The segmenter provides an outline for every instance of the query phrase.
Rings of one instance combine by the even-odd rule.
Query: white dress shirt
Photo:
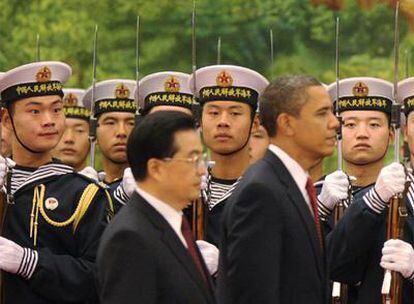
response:
[[[162,216],[169,224],[182,242],[187,249],[187,244],[181,231],[182,217],[183,213],[180,211],[178,211],[169,205],[160,200],[137,186],[135,190],[136,190],[138,194],[142,197]]]
[[[307,192],[306,188],[307,180],[309,176],[308,172],[307,172],[301,167],[297,161],[296,161],[284,151],[279,147],[271,143],[268,148],[268,149],[276,155],[281,161],[287,169],[290,174],[294,180],[307,204],[312,214],[313,214],[313,210],[310,202],[310,198]]]

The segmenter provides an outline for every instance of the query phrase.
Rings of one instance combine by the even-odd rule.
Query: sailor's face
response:
[[[134,126],[135,120],[134,113],[124,112],[109,112],[101,114],[98,120],[97,135],[97,140],[100,149],[104,157],[115,163],[122,164],[127,162],[126,150],[128,137]]]
[[[252,130],[249,142],[249,151],[250,163],[254,163],[255,162],[263,157],[270,143],[270,139],[266,131],[263,126],[259,125],[256,129]]]
[[[78,170],[82,169],[81,167],[83,166],[87,157],[89,150],[89,125],[88,121],[82,119],[70,118],[66,118],[65,129],[64,133],[59,143],[54,150],[53,155],[57,158],[61,160],[65,163],[73,167]]]
[[[56,94],[51,96],[42,96],[27,98],[15,102],[13,106],[12,121],[8,112],[5,118],[7,127],[15,132],[18,138],[28,147],[33,150],[40,152],[46,152],[52,150],[58,143],[64,131],[65,118],[63,110],[63,103],[61,97]]]
[[[202,134],[204,142],[211,151],[220,154],[229,154],[243,148],[248,149],[248,144],[246,144],[249,139],[252,121],[251,114],[251,107],[248,105],[240,102],[226,101],[214,101],[206,103],[203,107],[201,125],[202,129]]]
[[[388,119],[385,113],[378,111],[346,111],[341,114],[343,120],[342,133],[342,145],[343,157],[345,161],[355,165],[364,165],[382,160],[385,156],[389,143],[392,138],[392,133],[388,124]]]

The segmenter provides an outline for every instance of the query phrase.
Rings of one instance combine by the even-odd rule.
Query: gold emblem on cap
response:
[[[233,78],[232,77],[229,73],[223,70],[217,75],[216,80],[217,85],[221,87],[227,87],[232,86],[233,82]]]
[[[45,82],[50,81],[50,80],[52,76],[51,70],[47,67],[46,66],[41,68],[40,68],[36,74],[36,81],[39,82]]]
[[[75,94],[71,93],[67,93],[69,94],[66,94],[63,100],[65,105],[68,106],[76,106],[78,101],[78,99]]]
[[[180,88],[180,83],[176,77],[172,76],[170,76],[165,82],[164,84],[164,88],[166,92],[179,92]]]
[[[57,199],[53,197],[50,197],[45,200],[45,208],[49,210],[55,210],[58,206],[59,204]]]
[[[122,83],[116,86],[115,93],[116,98],[123,99],[129,98],[130,94],[130,91],[127,86]]]
[[[352,90],[353,95],[357,97],[364,97],[368,96],[369,92],[369,88],[368,87],[365,83],[361,82],[357,82],[354,86]]]

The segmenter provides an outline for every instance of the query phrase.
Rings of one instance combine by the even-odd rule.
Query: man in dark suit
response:
[[[203,260],[191,235],[188,223],[182,215],[182,210],[188,203],[199,196],[201,179],[206,170],[200,140],[196,132],[193,120],[189,115],[175,111],[166,111],[151,114],[145,117],[133,131],[129,139],[127,148],[128,160],[137,185],[129,203],[120,211],[108,227],[103,236],[98,254],[98,279],[101,303],[128,303],[189,303],[200,304],[214,303],[209,275]]]
[[[292,76],[277,79],[267,87],[260,100],[260,114],[262,122],[271,139],[271,144],[263,159],[254,164],[241,179],[226,208],[223,220],[218,285],[218,300],[222,303],[278,303],[313,304],[328,303],[328,277],[324,254],[324,246],[317,212],[315,191],[307,171],[323,157],[330,155],[335,147],[335,133],[339,123],[333,114],[332,104],[326,91],[315,78],[304,76]]]

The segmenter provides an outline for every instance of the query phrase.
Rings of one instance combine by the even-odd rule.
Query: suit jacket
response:
[[[188,251],[167,221],[137,193],[134,193],[127,205],[122,208],[104,232],[98,252],[98,281],[101,303],[105,304],[112,303],[120,304],[127,303],[170,303],[210,304],[215,302],[211,288],[204,280]]]
[[[300,304],[317,304],[328,303],[328,292],[327,267],[317,237],[317,232],[312,214],[295,182],[290,174],[278,157],[268,150],[264,158],[250,168],[243,177],[227,203],[222,224],[222,236],[220,250],[219,273],[217,291],[219,303],[234,303],[241,304],[245,303]]]

